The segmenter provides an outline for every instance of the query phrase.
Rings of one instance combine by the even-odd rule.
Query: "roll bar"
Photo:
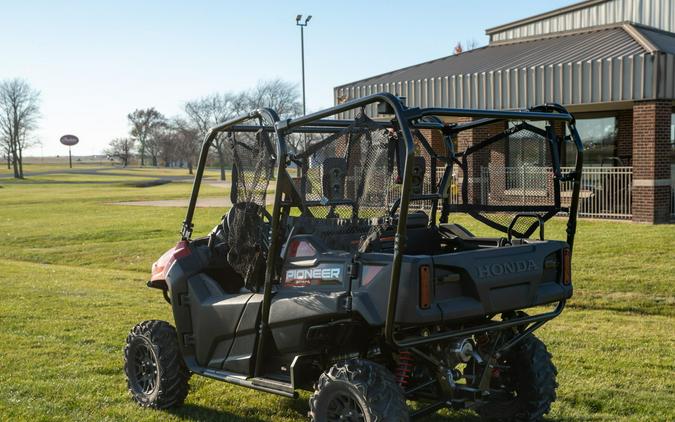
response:
[[[352,100],[325,110],[296,118],[278,122],[276,126],[278,133],[286,133],[294,128],[307,124],[312,124],[318,120],[360,107],[364,107],[375,102],[383,102],[390,106],[404,142],[405,157],[401,190],[399,219],[394,240],[394,247],[391,276],[386,319],[385,320],[385,340],[391,344],[396,344],[393,336],[396,305],[398,296],[401,267],[407,232],[407,218],[411,192],[412,170],[414,155],[414,143],[408,121],[418,117],[409,114],[409,110],[404,107],[399,98],[389,93],[380,93]]]
[[[192,221],[207,159],[209,150],[216,137],[221,133],[234,126],[251,119],[267,120],[272,125],[280,120],[275,110],[268,108],[262,108],[253,111],[247,114],[236,117],[211,128],[206,134],[201,148],[195,177],[189,204],[181,232],[182,240],[189,240],[193,229],[193,225]],[[286,146],[284,140],[280,138],[277,143],[277,157],[285,156],[286,150]]]
[[[209,150],[215,138],[221,133],[227,131],[242,131],[251,132],[259,130],[275,131],[277,135],[276,151],[277,167],[275,197],[272,213],[271,240],[266,268],[260,329],[260,339],[258,343],[255,374],[261,374],[265,341],[268,336],[269,313],[276,261],[279,255],[281,239],[278,235],[283,190],[282,181],[286,182],[287,149],[284,137],[290,133],[301,133],[313,130],[317,132],[330,132],[348,127],[351,122],[326,118],[378,102],[387,103],[394,117],[383,126],[398,129],[404,144],[403,176],[399,204],[399,216],[395,234],[392,267],[384,330],[385,340],[392,348],[411,346],[396,339],[394,333],[401,269],[407,234],[407,219],[411,195],[412,169],[415,152],[411,127],[418,128],[441,129],[447,135],[507,119],[516,120],[556,121],[565,122],[570,130],[571,138],[577,148],[577,158],[574,172],[566,180],[573,180],[573,193],[567,230],[567,240],[571,248],[573,244],[580,187],[580,177],[583,165],[583,146],[576,129],[573,116],[563,107],[557,104],[546,104],[524,111],[477,110],[442,108],[406,108],[399,98],[389,93],[384,92],[348,101],[327,109],[295,118],[281,120],[274,110],[263,108],[227,121],[210,129],[205,137],[201,150],[189,205],[181,234],[183,240],[189,240],[193,229],[192,221]],[[443,123],[438,117],[479,117],[476,121],[450,125]],[[240,125],[250,119],[259,119],[260,125]],[[542,322],[560,311],[551,315],[545,314],[540,318]],[[418,344],[428,340],[420,339]]]
[[[570,122],[573,118],[566,110],[563,112],[557,110],[557,114],[546,112],[536,111],[540,109],[535,109],[519,111],[511,111],[471,109],[435,108],[425,108],[423,109],[410,109],[410,114],[419,116],[420,118],[426,116],[466,117],[490,118],[495,120],[512,119],[539,121],[545,120],[564,121]]]

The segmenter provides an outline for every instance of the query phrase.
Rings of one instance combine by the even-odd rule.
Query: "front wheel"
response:
[[[555,401],[557,384],[556,379],[557,371],[552,361],[551,356],[543,342],[531,335],[505,354],[499,362],[499,369],[493,370],[491,386],[496,389],[505,390],[509,397],[494,398],[479,406],[476,410],[483,420],[494,421],[523,421],[532,422],[541,420],[544,415],[549,412],[551,404]]]
[[[395,422],[409,422],[409,414],[403,394],[392,373],[382,366],[364,359],[351,359],[334,364],[330,369],[322,374],[314,387],[314,393],[309,399],[310,410],[309,415],[312,421],[317,422],[339,421],[360,422],[390,421]]]
[[[129,391],[133,399],[141,406],[162,409],[181,405],[187,396],[190,373],[185,364],[179,350],[176,330],[167,322],[155,320],[150,320],[137,324],[131,331],[127,337],[124,353],[124,367]]]

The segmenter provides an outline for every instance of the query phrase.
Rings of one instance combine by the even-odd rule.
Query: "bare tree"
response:
[[[154,147],[156,148],[155,155],[155,160],[165,167],[171,167],[183,161],[177,151],[177,145],[178,141],[175,133],[172,128],[167,125],[167,126],[157,131],[153,136],[152,142]]]
[[[24,127],[21,131],[18,141],[18,149],[17,147],[18,155],[18,159],[20,172],[23,178],[23,151],[30,147],[36,146],[41,144],[41,141],[31,133],[33,129],[29,130],[28,128]]]
[[[169,127],[166,120],[164,119],[152,128],[146,140],[146,147],[145,149],[151,159],[152,166],[158,166],[158,162],[161,155],[165,154],[165,149],[170,149],[170,145],[172,141]]]
[[[105,150],[105,154],[109,157],[113,159],[117,159],[121,161],[124,168],[128,165],[131,158],[135,142],[133,138],[116,138],[109,143],[109,147]]]
[[[242,112],[246,103],[245,97],[240,94],[225,93],[223,94],[213,94],[196,100],[190,101],[185,104],[185,111],[192,125],[197,131],[199,137],[204,138],[211,127],[225,121]],[[225,137],[222,134],[213,141],[213,147],[217,152],[220,171],[220,180],[225,180],[225,149],[224,141]]]
[[[0,82],[0,138],[12,164],[15,178],[23,178],[23,150],[33,142],[32,133],[37,126],[37,121],[39,117],[39,92],[31,87],[26,81],[19,79],[11,79]]]
[[[175,152],[185,159],[189,174],[193,174],[193,168],[200,149],[201,141],[198,130],[185,119],[181,117],[174,117],[170,122],[170,126],[174,133],[177,141]]]
[[[302,104],[300,101],[300,96],[296,85],[280,79],[276,79],[268,81],[261,81],[251,90],[245,93],[246,100],[246,106],[250,109],[254,109],[266,107],[272,108],[279,114],[281,118],[287,118],[295,116],[302,112]],[[302,150],[311,139],[306,135],[292,134],[286,137],[286,141],[289,146],[291,151],[296,152]]]
[[[152,139],[153,146],[156,150],[157,157],[165,167],[181,166],[188,163],[185,147],[183,144],[183,134],[171,123],[157,130]]]
[[[266,107],[274,109],[283,118],[294,116],[298,114],[302,111],[302,105],[299,99],[299,95],[297,85],[278,79],[266,81],[260,81],[252,90],[248,91],[245,95],[247,99],[246,105],[251,109]]]
[[[180,126],[186,141],[192,139],[185,147],[191,151],[190,157],[195,157],[198,151],[199,141],[205,137],[210,128],[229,119],[254,109],[266,107],[272,108],[278,112],[282,118],[294,116],[301,112],[302,108],[297,86],[280,79],[276,79],[268,81],[260,81],[253,89],[237,93],[217,93],[198,99],[190,101],[185,104],[185,112],[187,116],[187,122],[183,121]],[[219,163],[221,180],[225,180],[225,168],[227,159],[225,155],[225,135],[221,134],[213,141],[213,147],[216,151]],[[193,143],[196,135],[197,143]],[[193,163],[189,162],[189,167]]]
[[[7,137],[0,134],[0,146],[3,155],[6,160],[7,169],[10,170],[11,168],[11,151],[10,147],[9,140]]]
[[[145,166],[145,159],[146,151],[148,148],[148,141],[152,136],[154,131],[159,127],[163,126],[166,120],[162,113],[158,111],[153,107],[145,109],[137,109],[133,112],[129,113],[127,117],[131,125],[131,136],[135,138],[139,143],[139,153],[141,160],[141,166]],[[153,157],[153,165],[157,165],[156,156],[155,154]],[[154,149],[149,152],[156,152]]]
[[[474,38],[470,39],[465,41],[466,51],[469,51],[474,49],[478,47],[478,41]]]

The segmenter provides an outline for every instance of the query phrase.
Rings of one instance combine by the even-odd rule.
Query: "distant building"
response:
[[[629,206],[621,207],[622,213],[598,212],[596,216],[631,218],[635,221],[656,223],[669,222],[675,217],[675,73],[675,0],[590,0],[485,30],[491,41],[487,46],[403,68],[336,87],[334,93],[335,103],[383,91],[406,97],[408,106],[466,108],[521,109],[548,102],[564,104],[577,117],[577,126],[587,147],[585,162],[587,166],[611,166],[616,169],[602,170],[604,175],[630,174],[630,180],[615,191],[617,195],[628,195]]]

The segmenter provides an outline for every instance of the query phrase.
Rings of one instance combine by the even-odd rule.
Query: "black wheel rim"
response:
[[[155,354],[150,345],[143,341],[139,341],[133,351],[133,355],[132,368],[133,368],[132,381],[135,391],[147,395],[151,394],[155,389],[158,383],[158,374],[157,363]]]
[[[334,395],[328,404],[327,411],[327,421],[340,421],[361,422],[365,422],[364,412],[361,406],[353,395],[341,392]]]

